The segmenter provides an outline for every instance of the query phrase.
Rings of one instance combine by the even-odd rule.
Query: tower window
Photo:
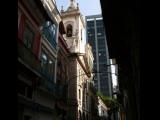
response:
[[[68,24],[67,27],[67,37],[72,37],[72,32],[73,28],[71,24]]]

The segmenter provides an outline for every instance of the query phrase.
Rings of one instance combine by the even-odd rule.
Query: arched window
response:
[[[88,113],[86,116],[86,120],[90,120],[89,119]]]
[[[80,120],[82,120],[82,115],[80,109],[79,111],[79,116]]]
[[[67,27],[67,37],[72,37],[72,32],[73,28],[71,24],[68,24]]]
[[[83,111],[82,115],[83,113],[82,117],[83,115],[83,120],[85,120],[85,113]]]

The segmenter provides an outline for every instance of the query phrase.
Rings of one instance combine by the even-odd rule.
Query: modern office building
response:
[[[106,40],[106,36],[104,27],[103,23],[103,19],[101,15],[93,15],[89,16],[86,16],[86,32],[87,41],[92,47],[94,58],[94,65],[95,79],[94,81],[96,89],[103,94],[107,96],[111,96],[112,94],[112,84],[110,70],[110,63],[108,49]]]

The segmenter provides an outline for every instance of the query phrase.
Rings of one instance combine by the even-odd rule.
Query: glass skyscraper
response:
[[[86,16],[86,35],[87,39],[86,39],[88,43],[92,46],[92,50],[94,57],[94,67],[95,77],[94,81],[96,89],[102,93],[103,94],[107,96],[111,96],[112,94],[112,87],[110,66],[109,65],[110,63],[108,50],[106,36],[105,30],[103,22],[103,19],[101,15],[94,15],[90,16]]]

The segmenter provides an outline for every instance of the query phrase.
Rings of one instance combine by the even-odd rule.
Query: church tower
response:
[[[82,118],[84,119],[89,117],[87,117],[89,114],[87,105],[89,104],[85,101],[89,101],[87,95],[86,88],[87,80],[89,79],[88,71],[86,70],[88,70],[85,63],[86,63],[85,57],[86,53],[85,48],[85,38],[86,40],[85,33],[86,35],[85,28],[85,23],[83,18],[80,12],[79,7],[75,0],[71,0],[68,2],[70,2],[68,7],[67,10],[63,10],[63,8],[62,6],[61,13],[62,20],[65,26],[66,34],[63,36],[67,43],[70,54],[68,55],[69,61],[69,65],[68,63],[69,69],[69,74],[68,95],[68,104],[69,108],[68,111],[68,115],[67,115],[69,120],[81,120]]]
[[[69,108],[68,111],[68,115],[67,115],[69,120],[80,120],[82,119],[82,115],[85,116],[87,116],[87,114],[84,109],[83,100],[85,94],[83,94],[84,92],[84,77],[86,80],[85,70],[85,66],[83,58],[84,58],[85,52],[85,44],[86,40],[85,33],[85,23],[83,18],[80,12],[79,7],[75,0],[70,0],[69,3],[67,10],[63,10],[63,8],[62,6],[61,13],[62,20],[65,26],[66,34],[63,36],[66,41],[70,54],[68,55],[69,61],[70,61],[68,65],[69,67],[69,74],[68,101]]]
[[[64,37],[65,38],[68,45],[68,47],[71,53],[82,53],[84,52],[84,48],[85,36],[84,37],[85,31],[85,23],[83,18],[80,12],[79,8],[78,3],[76,4],[75,0],[70,0],[70,2],[69,6],[65,12],[62,7],[61,12],[61,14],[64,25],[67,33],[66,34]]]

